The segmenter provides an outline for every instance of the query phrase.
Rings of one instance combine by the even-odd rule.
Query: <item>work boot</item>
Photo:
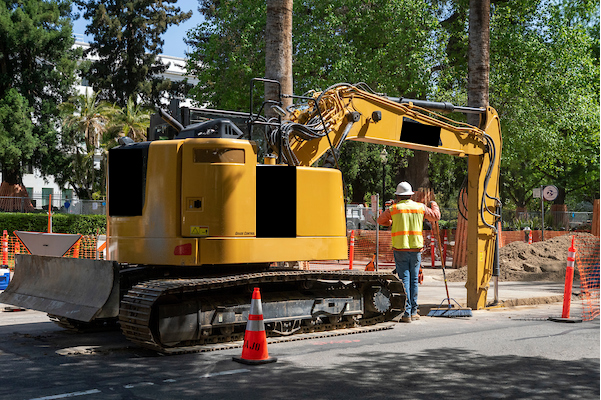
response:
[[[408,323],[412,322],[412,318],[408,316],[404,316],[401,318],[401,322]]]
[[[417,312],[415,315],[414,313],[411,317],[411,319],[412,321],[416,321],[420,319],[420,316]]]

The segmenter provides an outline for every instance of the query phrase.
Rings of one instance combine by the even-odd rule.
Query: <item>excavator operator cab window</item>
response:
[[[245,154],[244,149],[230,148],[195,148],[193,152],[193,159],[194,163],[230,163],[245,164]]]

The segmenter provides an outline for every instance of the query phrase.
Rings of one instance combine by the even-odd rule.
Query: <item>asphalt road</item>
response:
[[[472,318],[439,318],[425,317],[415,323],[394,325],[392,329],[375,332],[269,344],[270,355],[279,358],[276,363],[257,366],[249,366],[232,361],[232,356],[240,356],[241,348],[202,353],[165,356],[137,347],[124,339],[119,332],[72,334],[49,322],[45,314],[32,311],[16,313],[0,313],[0,360],[3,378],[0,388],[0,399],[280,399],[490,399],[571,399],[600,399],[600,337],[599,320],[580,323],[559,323],[547,321],[547,317],[561,315],[561,304],[557,304],[475,311]]]

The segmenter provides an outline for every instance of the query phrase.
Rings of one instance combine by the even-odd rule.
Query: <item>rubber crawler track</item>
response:
[[[131,288],[122,300],[119,316],[119,320],[122,332],[131,341],[141,346],[160,352],[169,354],[202,351],[201,346],[233,342],[243,340],[244,333],[235,333],[228,335],[212,335],[197,341],[180,343],[177,347],[164,347],[154,336],[151,330],[151,322],[153,307],[161,296],[174,294],[178,295],[191,293],[201,295],[205,295],[211,291],[239,286],[254,285],[277,282],[297,282],[313,280],[353,281],[360,284],[371,282],[400,282],[396,276],[390,273],[353,271],[339,271],[329,272],[296,270],[297,271],[273,271],[212,278],[189,279],[154,280],[141,283]],[[347,322],[335,323],[303,328],[297,333],[306,333],[355,328],[355,324]],[[360,320],[360,327],[372,325],[390,320],[404,311],[398,309],[372,318]]]

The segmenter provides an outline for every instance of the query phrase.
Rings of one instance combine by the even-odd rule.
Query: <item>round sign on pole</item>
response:
[[[543,196],[544,200],[549,201],[554,201],[558,196],[558,189],[555,185],[550,185],[543,188]]]

